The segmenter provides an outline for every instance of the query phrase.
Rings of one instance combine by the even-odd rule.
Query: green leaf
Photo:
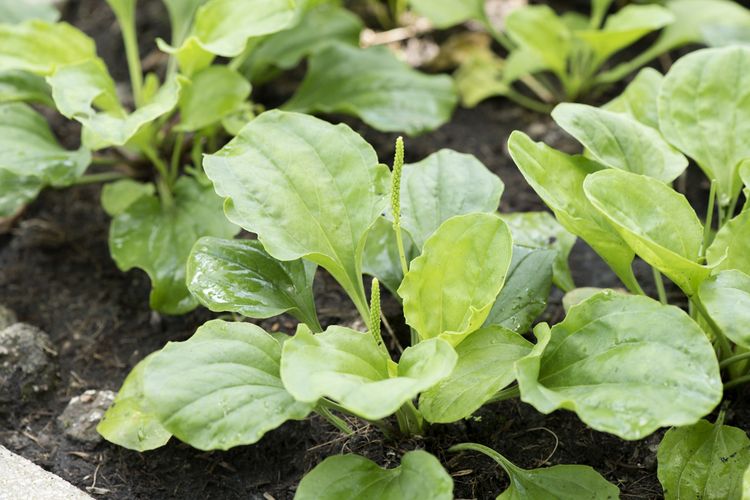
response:
[[[493,213],[497,211],[504,186],[500,178],[493,174],[473,155],[460,153],[444,148],[417,163],[404,165],[401,187],[401,226],[408,231],[417,248],[421,249],[426,241],[444,221],[454,216],[480,212]]]
[[[31,176],[20,176],[7,170],[0,168],[0,218],[12,216],[18,212],[23,206],[37,197],[44,184],[39,178]]]
[[[589,200],[611,223],[637,255],[671,279],[689,296],[695,295],[700,284],[710,273],[710,269],[697,263],[703,239],[703,226],[686,198],[665,184],[646,176],[610,169],[590,175],[584,182],[584,189]]]
[[[699,297],[712,319],[719,327],[725,336],[735,343],[750,350],[750,276],[738,270],[728,270],[719,273],[703,282],[699,290]]]
[[[202,4],[206,3],[206,0],[162,0],[168,10],[172,32],[172,36],[171,43],[176,46],[180,45],[188,34],[193,22],[196,11]]]
[[[542,143],[535,143],[527,136],[521,132],[515,131],[510,136],[508,145],[511,156],[525,178],[530,185],[554,213],[558,221],[565,229],[586,241],[607,263],[629,289],[636,291],[640,288],[635,279],[631,266],[634,253],[607,221],[593,206],[584,194],[583,183],[586,176],[605,168],[599,164],[580,156],[570,156],[555,150]]]
[[[424,75],[398,60],[386,47],[381,46],[362,49],[335,42],[322,49],[310,58],[308,73],[293,98],[284,105],[284,109],[301,112],[343,113],[359,117],[367,124],[380,131],[403,131],[411,136],[437,128],[449,120],[457,101],[451,78],[446,75]]]
[[[36,20],[31,20],[18,25],[0,24],[0,70],[22,70],[43,75],[50,75],[59,67],[96,58],[96,48],[93,40],[76,28],[66,23],[53,23]]]
[[[60,13],[54,6],[54,0],[0,0],[0,19],[3,24],[16,24],[28,20],[35,19],[53,23],[59,19]]]
[[[24,71],[10,70],[0,71],[0,103],[15,102],[20,101],[41,104],[50,107],[54,107],[54,103],[51,97],[51,91],[44,78]]]
[[[251,91],[251,85],[243,76],[226,66],[210,66],[192,76],[190,84],[185,87],[180,98],[179,105],[181,120],[176,130],[184,132],[193,132],[217,123],[231,114],[241,110]]]
[[[425,451],[418,450],[405,453],[400,466],[393,469],[383,469],[373,462],[361,456],[352,454],[329,457],[318,465],[302,479],[295,495],[295,500],[348,500],[352,499],[365,500],[409,500],[421,498],[436,500],[449,500],[453,498],[453,480],[436,458]]]
[[[310,116],[273,110],[262,114],[246,126],[235,139],[217,153],[204,158],[204,167],[218,194],[226,198],[225,209],[228,218],[245,229],[256,234],[269,254],[279,260],[295,260],[303,257],[316,263],[330,272],[353,298],[364,317],[369,316],[361,278],[362,255],[368,230],[385,209],[389,187],[389,170],[379,163],[372,147],[346,125],[335,126]]]
[[[377,344],[372,335],[337,326],[331,326],[324,332],[314,336],[305,325],[300,325],[295,336],[284,344],[281,365],[281,377],[287,390],[299,401],[313,403],[324,397],[332,399],[351,412],[365,419],[374,420],[384,418],[396,412],[401,406],[449,375],[456,364],[457,356],[452,347],[441,339],[432,339],[408,348],[403,352],[395,376],[390,377],[388,366],[391,360]]]
[[[563,500],[614,500],[619,498],[619,489],[607,481],[591,467],[578,465],[560,465],[544,468],[528,470],[518,467],[497,452],[485,446],[473,443],[463,443],[452,447],[450,451],[462,451],[469,450],[483,453],[497,462],[509,477],[511,485],[496,499],[504,500],[558,499]]]
[[[114,82],[101,61],[96,58],[82,63],[65,66],[56,71],[54,75],[48,78],[58,110],[65,116],[81,123],[84,127],[83,136],[84,145],[90,149],[96,150],[111,146],[122,146],[135,136],[142,128],[158,118],[172,111],[176,106],[185,80],[180,76],[169,79],[156,94],[150,102],[129,114],[122,108],[118,100]]]
[[[643,124],[658,130],[659,126],[658,107],[658,95],[664,76],[653,68],[643,68],[628,85],[623,93],[603,106],[603,109],[610,111],[627,115]]]
[[[141,452],[158,448],[166,444],[172,435],[161,425],[154,411],[148,408],[143,392],[143,379],[146,366],[158,353],[152,353],[137,364],[131,371],[123,383],[113,403],[106,412],[96,429],[107,441],[129,449]]]
[[[553,261],[557,252],[551,250],[539,248],[535,249],[514,245],[511,262],[505,284],[496,299],[484,324],[485,326],[498,325],[520,334],[527,333],[538,316],[545,310],[552,283],[553,267]]]
[[[750,441],[744,431],[738,428],[719,424],[715,425],[701,419],[696,425],[671,429],[666,433],[659,446],[657,455],[658,463],[658,478],[663,487],[666,500],[681,499],[721,500],[738,499],[742,496],[743,474],[750,464]]]
[[[485,18],[484,7],[484,0],[410,0],[409,2],[412,8],[416,13],[429,19],[434,26],[439,29],[445,29],[470,20],[481,20]]]
[[[316,315],[312,287],[316,268],[314,264],[300,260],[281,262],[271,257],[257,240],[235,240],[204,237],[196,242],[187,261],[187,286],[200,303],[216,312],[232,311],[253,318],[268,318],[288,312],[313,329],[320,330]]]
[[[509,227],[495,214],[476,213],[452,217],[444,222],[426,242],[421,256],[414,259],[398,291],[402,299],[406,322],[417,331],[422,340],[441,336],[455,346],[484,323],[504,283],[511,260],[512,242]]]
[[[102,206],[106,213],[112,217],[118,216],[139,199],[144,196],[149,196],[154,194],[155,188],[153,183],[144,183],[128,179],[124,179],[115,182],[106,184],[102,189],[101,200]]]
[[[570,253],[576,241],[576,237],[565,229],[549,212],[512,212],[514,213],[501,214],[501,218],[506,222],[511,230],[514,243],[523,246],[535,248],[550,249],[556,252],[553,265],[553,281],[562,290],[569,290],[575,287],[568,263]]]
[[[571,308],[583,302],[593,296],[608,289],[593,287],[579,287],[568,292],[563,296],[562,303],[564,309],[566,313],[570,311]],[[627,292],[621,289],[614,289],[610,292],[617,293],[621,293],[627,296]]]
[[[719,203],[723,206],[728,205],[731,198],[739,193],[741,184],[737,171],[738,164],[750,156],[750,144],[746,139],[750,132],[750,47],[729,47],[728,48],[700,50],[679,59],[665,76],[659,98],[660,128],[667,140],[696,161],[709,179],[717,179]]]
[[[534,331],[539,341],[531,354],[516,363],[517,377],[521,392],[521,399],[546,414],[562,407],[575,412],[583,422],[596,430],[611,433],[628,440],[641,439],[662,426],[691,425],[710,412],[721,400],[722,386],[717,359],[711,344],[701,329],[686,313],[674,306],[666,306],[648,297],[625,295],[604,291],[571,308],[564,321],[554,326],[551,331],[547,325],[538,325]]]
[[[362,267],[363,272],[377,278],[391,293],[395,298],[399,299],[397,290],[403,279],[403,275],[396,237],[392,222],[383,217],[379,217],[369,231],[364,251]],[[418,254],[418,249],[414,246],[408,233],[402,231],[402,236],[407,262]]]
[[[747,207],[738,215],[729,221],[721,228],[708,248],[706,254],[707,263],[716,271],[730,269],[736,269],[750,275],[750,210]]]
[[[470,416],[491,398],[494,394],[508,385],[515,379],[514,365],[516,361],[529,354],[533,345],[516,333],[499,326],[489,326],[476,331],[470,335],[456,347],[458,361],[452,373],[446,378],[420,396],[419,409],[427,421],[435,423],[450,423]]]
[[[303,420],[312,409],[312,405],[297,401],[285,390],[279,375],[281,344],[258,326],[247,323],[235,323],[213,320],[201,326],[191,338],[184,342],[170,342],[147,363],[143,377],[143,389],[146,400],[164,427],[177,438],[200,450],[225,449],[258,442],[264,434],[290,419]]]
[[[571,33],[568,28],[552,9],[545,5],[534,5],[520,8],[512,11],[505,21],[508,36],[521,47],[534,52],[545,64],[547,68],[563,79],[567,72],[567,60],[572,48]]]
[[[237,233],[238,228],[226,220],[221,210],[221,200],[214,195],[210,187],[205,187],[189,177],[183,176],[175,183],[173,205],[166,206],[154,195],[141,196],[113,219],[110,229],[109,244],[111,255],[120,269],[124,272],[136,267],[144,270],[150,277],[152,284],[150,303],[152,309],[168,314],[182,314],[196,307],[198,302],[190,294],[185,283],[185,265],[193,244],[201,237],[206,235],[228,238]]]
[[[593,159],[606,166],[649,176],[667,183],[671,182],[681,175],[688,165],[688,160],[664,140],[659,132],[625,115],[582,104],[572,103],[564,103],[557,106],[552,112],[552,116],[556,123],[582,144]]]
[[[454,74],[456,89],[461,99],[462,106],[470,108],[474,107],[480,102],[490,97],[507,94],[510,88],[508,82],[503,78],[510,60],[520,49],[512,53],[508,58],[508,63],[494,54],[491,50],[484,48],[476,51],[465,59]],[[524,75],[529,71],[523,71]],[[528,62],[528,58],[523,60]]]

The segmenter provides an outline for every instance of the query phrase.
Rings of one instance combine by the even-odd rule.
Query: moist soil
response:
[[[474,453],[448,454],[448,447],[467,440],[491,446],[521,467],[532,468],[564,463],[591,465],[622,490],[622,498],[657,499],[663,496],[656,475],[656,449],[664,431],[631,443],[590,429],[573,414],[562,410],[546,416],[518,400],[490,404],[462,423],[432,426],[422,438],[388,439],[362,421],[349,421],[356,433],[348,437],[317,416],[285,424],[265,436],[260,443],[224,452],[202,452],[172,439],[164,448],[145,453],[133,452],[105,442],[90,446],[66,438],[56,420],[71,398],[89,389],[117,390],[131,368],[141,359],[170,341],[187,340],[198,326],[215,315],[202,308],[181,317],[162,316],[149,311],[149,279],[139,270],[121,273],[110,258],[107,243],[109,219],[99,206],[100,186],[80,186],[60,191],[46,190],[18,219],[11,233],[0,235],[0,303],[14,310],[21,320],[47,331],[57,352],[58,376],[54,389],[28,402],[0,409],[0,443],[97,497],[117,499],[292,498],[301,477],[328,455],[357,452],[387,467],[397,466],[404,451],[422,447],[438,456],[454,478],[456,498],[492,499],[509,485],[506,477],[492,460]],[[444,147],[474,154],[506,183],[500,209],[504,212],[546,209],[509,159],[505,145],[511,130],[519,129],[560,149],[575,152],[578,146],[555,127],[548,117],[528,112],[498,98],[471,109],[458,109],[451,122],[433,133],[406,140],[407,160],[416,161]],[[100,53],[107,61],[124,60],[110,14],[95,1],[68,2],[65,16],[100,41]],[[317,304],[323,324],[353,322],[357,311],[330,277],[321,272],[316,279]],[[605,264],[584,244],[579,242],[570,258],[578,286],[620,286]],[[329,118],[348,122],[376,148],[382,162],[390,163],[395,135],[379,133],[343,116]],[[727,413],[727,423],[750,430],[750,404],[738,397]],[[160,2],[142,2],[154,11],[140,19],[162,19],[153,26],[138,27],[149,37],[165,35]],[[562,318],[561,293],[555,289],[542,319],[555,323]],[[705,199],[705,186],[694,171],[686,183],[691,199]],[[288,317],[260,322],[265,329],[292,332],[295,323]],[[54,127],[64,144],[75,145],[79,131],[74,125]],[[647,290],[653,290],[648,266],[636,263],[636,274]],[[403,326],[395,300],[386,298],[384,306],[394,324]],[[260,90],[255,96],[273,105],[279,93]]]

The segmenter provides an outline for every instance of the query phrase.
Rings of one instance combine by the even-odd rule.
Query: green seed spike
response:
[[[407,274],[408,266],[404,249],[400,223],[401,211],[400,200],[401,180],[404,162],[404,143],[402,137],[398,137],[396,141],[392,177],[391,202],[393,221],[393,226],[396,236],[398,248],[403,274]]]
[[[370,315],[370,330],[378,346],[383,346],[383,342],[381,334],[381,325],[380,316],[381,312],[380,297],[380,289],[378,280],[375,277],[372,281],[371,290]]]

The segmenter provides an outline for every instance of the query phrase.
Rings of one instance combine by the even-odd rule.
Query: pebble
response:
[[[116,395],[113,391],[105,390],[100,391],[94,390],[88,390],[82,394],[72,398],[63,412],[58,418],[58,422],[63,429],[66,436],[82,443],[93,444],[99,443],[102,439],[96,429],[104,414],[114,401]]]
[[[54,385],[56,370],[55,358],[56,354],[49,337],[45,332],[31,325],[23,323],[16,323],[0,331],[0,407],[5,403],[27,402],[39,394],[46,392]]]

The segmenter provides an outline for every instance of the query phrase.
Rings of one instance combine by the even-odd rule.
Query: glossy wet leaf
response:
[[[535,5],[514,10],[506,19],[506,28],[508,35],[516,44],[533,52],[544,61],[545,65],[558,76],[565,75],[567,71],[567,59],[572,47],[572,35],[569,29],[551,8],[545,5]]]
[[[611,169],[590,175],[584,183],[584,189],[589,200],[607,218],[630,247],[644,260],[667,276],[689,296],[695,294],[701,282],[709,276],[710,269],[697,263],[703,239],[703,226],[686,198],[668,186],[651,178],[618,170]]]
[[[336,42],[323,48],[310,58],[308,73],[293,98],[282,107],[287,110],[300,112],[341,113],[356,116],[379,131],[396,131],[414,135],[437,128],[449,120],[457,101],[451,78],[446,75],[428,75],[418,72],[399,60],[385,47],[374,47],[363,49]]]
[[[281,344],[258,326],[247,323],[233,323],[214,320],[202,325],[189,340],[182,342],[171,342],[154,356],[147,365],[143,377],[143,390],[147,402],[154,410],[162,425],[177,438],[200,450],[225,449],[257,442],[267,432],[278,427],[287,420],[300,420],[307,417],[313,405],[297,401],[285,390],[279,375]]]
[[[706,256],[708,264],[716,270],[736,269],[750,275],[750,209],[745,209],[738,215],[725,224],[716,235],[712,243],[707,250]]]
[[[171,433],[164,428],[158,420],[154,411],[149,408],[143,393],[143,377],[146,365],[157,353],[153,353],[142,360],[133,368],[124,381],[113,403],[106,412],[97,427],[97,431],[108,441],[131,450],[142,452],[158,448],[166,444],[171,437]]]
[[[205,237],[196,242],[188,258],[186,283],[189,289],[201,304],[216,312],[235,312],[251,318],[267,318],[288,312],[314,329],[319,329],[316,315],[312,289],[316,265],[299,260],[282,262],[271,257],[257,240],[236,240]]]
[[[367,242],[364,249],[362,269],[363,273],[376,277],[391,293],[394,297],[398,298],[397,290],[403,279],[403,275],[393,223],[384,217],[379,217],[368,233]],[[414,256],[418,255],[418,249],[414,246],[408,233],[402,231],[402,237],[407,261],[411,261]]]
[[[556,253],[552,250],[537,248],[531,248],[513,245],[512,259],[504,285],[496,299],[483,325],[498,325],[521,334],[528,333],[533,323],[545,309],[552,285],[553,263]]]
[[[479,20],[485,18],[484,9],[484,0],[410,0],[410,6],[417,13],[429,19],[436,28],[442,29],[451,27],[469,20]]]
[[[16,102],[20,101],[24,102],[42,104],[50,107],[54,107],[54,103],[51,97],[51,91],[44,78],[24,71],[12,70],[0,71],[0,103],[12,102]]]
[[[741,185],[737,172],[738,163],[750,156],[750,143],[745,139],[750,133],[750,47],[737,47],[699,50],[679,59],[665,76],[659,98],[660,128],[667,140],[694,159],[709,178],[717,180],[719,200],[722,205],[727,205],[731,197],[739,192]]]
[[[58,20],[60,16],[60,12],[55,8],[53,0],[0,0],[0,22],[7,24],[16,24],[27,20],[36,19],[46,21],[52,23]]]
[[[607,432],[628,440],[641,439],[661,427],[676,425],[691,425],[710,412],[722,398],[722,385],[715,353],[711,344],[701,329],[686,313],[674,306],[666,306],[644,296],[623,295],[604,291],[571,308],[564,321],[550,329],[546,324],[538,325],[534,331],[539,341],[531,354],[515,364],[522,399],[544,414],[562,408],[576,412],[580,419],[595,430]]]
[[[593,159],[606,166],[649,176],[667,183],[672,182],[686,169],[689,160],[667,143],[658,131],[624,115],[587,105],[574,103],[564,103],[557,106],[552,113],[553,120],[582,144]]]
[[[44,184],[38,177],[17,175],[7,170],[0,168],[0,218],[7,217],[14,215],[25,205],[29,202],[35,199],[44,186]]]
[[[149,275],[152,285],[149,305],[155,310],[169,314],[182,314],[196,307],[198,303],[188,290],[185,281],[185,265],[193,244],[202,236],[231,237],[238,232],[238,228],[225,219],[220,199],[214,195],[210,187],[205,187],[189,177],[183,176],[177,182],[174,189],[174,200],[172,206],[164,206],[158,197],[153,195],[141,196],[112,220],[109,237],[110,252],[118,267],[124,272],[137,267]]]
[[[750,464],[750,440],[742,429],[725,425],[714,425],[703,419],[694,425],[688,427],[672,428],[666,433],[659,446],[657,455],[658,463],[658,478],[664,490],[665,500],[684,499],[719,500],[738,499],[742,496],[743,474]]]
[[[473,443],[463,443],[452,447],[449,451],[477,451],[486,455],[496,461],[508,475],[511,485],[496,498],[500,500],[519,500],[546,499],[575,500],[614,500],[619,498],[619,489],[609,482],[591,467],[578,465],[558,465],[550,467],[526,470],[517,466],[495,451],[485,446]]]
[[[605,105],[603,109],[618,113],[622,113],[627,115],[643,124],[658,130],[659,126],[658,107],[658,95],[664,76],[653,68],[643,68],[628,85],[623,93]]]
[[[699,291],[699,297],[705,308],[713,320],[719,327],[725,336],[735,343],[750,350],[750,276],[738,270],[727,270],[719,273],[703,282]]]
[[[441,336],[455,346],[468,334],[476,330],[484,323],[497,296],[504,284],[512,256],[512,242],[509,227],[495,214],[476,213],[452,217],[442,224],[438,229],[425,243],[422,254],[411,262],[411,266],[398,291],[402,299],[406,322],[417,331],[422,340]]]
[[[501,214],[501,218],[508,224],[515,244],[528,247],[555,250],[555,255],[553,265],[553,281],[561,290],[569,290],[575,287],[568,262],[569,255],[576,241],[576,237],[565,229],[549,212],[516,212]]]
[[[372,147],[346,125],[335,126],[311,116],[270,110],[249,123],[238,136],[217,153],[204,158],[204,167],[218,194],[226,199],[225,210],[229,219],[247,230],[256,234],[269,254],[278,260],[295,260],[303,257],[328,270],[351,295],[363,295],[361,276],[362,254],[368,230],[384,210],[387,202],[389,171],[380,164]]]
[[[361,456],[352,454],[329,457],[319,464],[302,479],[295,495],[295,500],[316,500],[324,498],[328,500],[378,500],[382,499],[397,500],[408,500],[420,498],[435,500],[449,500],[453,498],[453,482],[451,477],[433,455],[421,450],[405,452],[400,466],[392,469],[383,469],[373,462]]]
[[[129,179],[124,179],[103,185],[101,199],[102,207],[108,215],[113,217],[119,215],[140,198],[144,196],[154,195],[155,187],[152,183],[144,183]]]
[[[231,114],[241,110],[251,91],[251,85],[242,75],[227,66],[210,66],[192,76],[190,83],[186,85],[181,94],[179,103],[180,115],[180,123],[175,129],[181,131],[196,131],[215,124]]]
[[[470,416],[491,398],[494,394],[508,385],[515,379],[514,365],[516,361],[529,354],[533,345],[518,334],[499,326],[488,326],[474,332],[456,347],[458,361],[452,373],[446,378],[420,396],[419,409],[427,421],[435,423],[451,423]]]
[[[297,400],[313,403],[324,397],[332,399],[348,410],[365,419],[374,420],[384,418],[396,412],[401,406],[449,375],[456,364],[457,356],[451,345],[441,339],[432,339],[408,348],[403,352],[395,376],[390,377],[388,366],[390,359],[376,343],[372,335],[333,325],[321,334],[313,335],[307,327],[300,325],[295,336],[284,344],[281,366],[281,376],[285,387]]]

